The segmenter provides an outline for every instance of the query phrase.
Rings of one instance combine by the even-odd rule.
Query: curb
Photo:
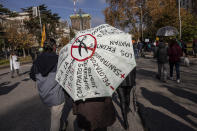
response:
[[[0,66],[0,71],[2,69],[9,68],[10,67],[9,63],[8,65],[4,65]],[[25,62],[21,62],[21,66],[22,65],[28,64],[33,62],[31,61],[27,61]]]

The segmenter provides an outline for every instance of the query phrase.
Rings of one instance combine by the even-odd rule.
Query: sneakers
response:
[[[177,83],[180,83],[180,79],[177,79]]]

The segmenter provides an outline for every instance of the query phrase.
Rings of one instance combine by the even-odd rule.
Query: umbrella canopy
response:
[[[56,78],[57,81],[75,101],[80,100],[84,100],[88,98],[112,96],[113,93],[130,72],[136,65],[133,50],[131,35],[130,35],[107,24],[105,24],[94,28],[83,31],[78,32],[75,38],[72,39],[71,42],[61,49],[59,56]]]
[[[174,27],[170,26],[167,26],[163,27],[158,30],[156,35],[159,36],[175,36],[179,34],[178,30]]]

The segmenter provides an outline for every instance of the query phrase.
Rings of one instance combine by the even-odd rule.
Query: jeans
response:
[[[158,63],[158,75],[161,80],[166,81],[167,79],[167,69],[166,64],[162,64]]]
[[[138,49],[134,49],[135,58],[138,58],[139,57],[139,53]]]
[[[60,127],[60,119],[62,115],[62,110],[64,106],[64,103],[61,104],[56,106],[52,106],[50,110],[51,110],[51,122],[50,131],[59,131]]]
[[[171,62],[169,63],[170,67],[170,77],[173,77],[173,71],[175,65],[176,71],[176,78],[177,80],[180,79],[180,62]]]

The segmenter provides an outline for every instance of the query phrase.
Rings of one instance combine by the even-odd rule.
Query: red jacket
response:
[[[168,49],[169,62],[174,62],[172,63],[176,62],[180,62],[180,58],[182,55],[182,50],[180,46],[176,43],[172,44]]]

